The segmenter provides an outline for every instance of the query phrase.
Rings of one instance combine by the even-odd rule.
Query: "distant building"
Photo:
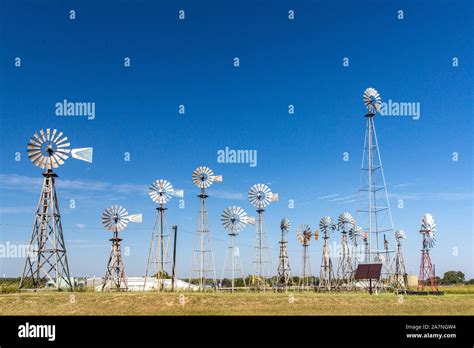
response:
[[[127,286],[129,291],[151,291],[159,289],[158,282],[157,278],[152,277],[148,277],[145,284],[145,277],[126,277]],[[199,287],[179,279],[176,279],[175,284],[175,289],[180,290],[188,290],[195,291],[199,290]],[[94,287],[96,291],[102,291],[103,278],[94,277],[86,279],[86,285]],[[171,279],[164,279],[163,282],[165,290],[171,290],[172,284]]]

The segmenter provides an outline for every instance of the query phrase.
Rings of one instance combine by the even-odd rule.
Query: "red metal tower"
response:
[[[436,284],[435,273],[435,268],[431,261],[429,250],[434,246],[435,240],[434,234],[436,229],[436,224],[435,226],[434,220],[431,214],[424,214],[422,221],[422,226],[419,232],[421,233],[423,238],[422,242],[423,244],[420,267],[420,270],[418,278],[418,290],[421,291],[423,290],[425,286],[430,286],[432,291],[438,291]]]

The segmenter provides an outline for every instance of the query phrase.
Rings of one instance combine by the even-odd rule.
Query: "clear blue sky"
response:
[[[252,184],[263,181],[280,194],[280,202],[270,205],[265,214],[273,261],[276,270],[280,219],[289,217],[293,227],[289,235],[290,262],[296,275],[301,269],[301,248],[295,237],[295,227],[305,222],[314,228],[323,215],[335,216],[344,211],[355,213],[353,198],[358,189],[365,124],[362,94],[366,87],[375,87],[385,100],[421,103],[421,118],[379,116],[375,119],[393,213],[395,228],[403,229],[409,234],[404,249],[408,272],[418,274],[421,241],[418,231],[423,213],[432,213],[438,225],[437,243],[431,254],[439,275],[448,270],[462,270],[470,278],[474,277],[473,263],[473,7],[470,1],[138,1],[0,1],[0,123],[3,136],[0,149],[0,242],[26,243],[29,239],[40,188],[41,171],[32,165],[26,154],[26,142],[37,129],[52,127],[65,131],[74,147],[94,146],[94,164],[69,159],[58,171],[58,191],[71,270],[75,276],[104,274],[109,250],[109,232],[102,228],[100,217],[105,206],[122,203],[131,213],[143,212],[143,225],[131,225],[123,234],[125,247],[130,247],[130,255],[125,258],[127,276],[144,274],[151,230],[154,218],[154,205],[147,195],[147,186],[157,178],[168,179],[175,187],[185,189],[185,209],[179,209],[177,198],[168,205],[169,224],[179,224],[178,276],[188,277],[198,206],[197,189],[190,180],[193,169],[205,164],[224,177],[224,182],[213,186],[208,200],[217,275],[221,273],[227,238],[218,217],[227,205],[237,204],[253,213],[245,194]],[[63,100],[96,102],[96,119],[54,116],[55,103]],[[227,146],[233,149],[257,149],[258,165],[217,163],[217,151]],[[238,236],[245,272],[250,273],[254,231],[249,227]],[[0,275],[21,276],[24,259],[0,258]],[[310,245],[312,274],[319,275],[322,242],[314,242]],[[186,10],[186,21],[178,20],[178,10]],[[123,67],[123,57],[131,57],[131,68]],[[186,115],[178,114],[178,104],[186,104]],[[296,20],[288,21],[289,9],[295,10]],[[240,57],[240,68],[233,68],[233,57]],[[295,115],[288,115],[288,104],[295,104]],[[76,10],[76,20],[68,19],[70,9]],[[404,10],[404,20],[397,19],[397,10]],[[124,162],[124,152],[131,153],[131,162]],[[76,199],[76,209],[69,208],[69,199]],[[397,199],[404,199],[404,209],[397,208]],[[15,68],[15,57],[21,57],[21,68]],[[453,56],[459,58],[459,67],[452,67]],[[350,59],[350,67],[342,66],[344,56]],[[459,154],[459,162],[452,161],[452,152]],[[15,152],[21,152],[22,160],[15,162]],[[349,162],[343,162],[344,151],[350,154]],[[293,209],[288,208],[289,199],[296,201]],[[339,241],[340,235],[334,234],[331,241]]]

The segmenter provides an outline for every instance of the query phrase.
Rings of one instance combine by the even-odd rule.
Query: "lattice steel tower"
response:
[[[92,148],[69,149],[70,144],[67,137],[57,130],[48,129],[35,133],[28,144],[28,156],[35,166],[45,170],[42,188],[36,211],[31,238],[29,244],[29,250],[18,289],[37,289],[43,287],[47,281],[54,283],[54,287],[58,290],[65,287],[70,290],[74,288],[69,269],[66,248],[61,221],[61,216],[55,188],[55,180],[58,176],[52,171],[66,162],[70,155],[74,158],[88,162],[92,162]]]
[[[241,207],[235,206],[225,208],[221,215],[221,222],[225,229],[229,231],[229,236],[230,238],[221,278],[221,287],[227,271],[231,276],[231,292],[235,292],[235,283],[236,275],[240,276],[244,287],[246,287],[245,276],[244,274],[240,256],[240,251],[235,242],[235,240],[239,232],[245,228],[247,224],[255,224],[255,218],[247,216],[246,212]]]
[[[102,216],[102,222],[105,228],[113,233],[113,236],[110,240],[112,243],[110,254],[102,287],[102,292],[107,286],[109,290],[128,290],[125,274],[125,269],[121,252],[121,243],[122,239],[118,237],[118,232],[124,230],[130,222],[142,223],[142,214],[129,215],[126,209],[121,206],[115,205],[105,210]]]
[[[212,169],[202,166],[195,169],[192,175],[192,179],[195,185],[202,190],[198,196],[200,199],[200,209],[198,215],[198,221],[196,231],[196,235],[193,252],[192,269],[190,279],[190,283],[193,278],[197,278],[200,292],[210,288],[215,289],[217,288],[216,274],[212,249],[210,230],[208,222],[208,214],[205,202],[207,196],[205,189],[209,187],[215,182],[222,182],[222,175],[214,175]]]
[[[285,236],[289,231],[291,225],[289,219],[285,218],[281,220],[280,228],[281,230],[281,238],[279,242],[280,246],[279,254],[279,258],[278,275],[275,284],[277,289],[283,288],[287,292],[288,287],[293,285],[293,279],[291,274],[291,270],[289,262],[287,246],[287,241]]]
[[[267,280],[270,274],[272,268],[271,263],[271,258],[267,241],[267,235],[263,219],[264,208],[268,206],[273,201],[278,201],[278,194],[272,192],[268,186],[264,184],[255,184],[250,189],[248,193],[248,198],[250,203],[257,208],[256,235],[255,253],[253,262],[254,268],[250,286],[257,291],[259,289],[265,291],[268,285]]]
[[[324,242],[323,247],[322,258],[320,267],[319,286],[319,290],[326,290],[330,291],[334,285],[334,272],[332,263],[330,255],[329,238],[330,233],[335,231],[337,227],[333,222],[331,217],[327,216],[322,218],[319,223],[319,227],[323,235]]]
[[[393,223],[381,158],[374,122],[374,117],[377,111],[380,112],[381,99],[379,94],[374,88],[369,88],[365,90],[363,97],[364,103],[368,110],[366,116],[366,126],[364,148],[362,159],[360,183],[358,202],[359,208],[357,209],[356,220],[368,234],[369,258],[366,262],[373,263],[383,263],[384,267],[383,273],[385,277],[389,277],[390,273],[387,268],[390,260],[385,260],[385,251],[382,244],[382,235],[387,233],[392,236],[393,230]]]
[[[161,291],[165,289],[164,279],[171,274],[170,269],[169,249],[171,245],[171,241],[166,216],[167,209],[165,205],[173,196],[181,198],[185,196],[183,190],[174,189],[171,183],[164,179],[160,179],[155,181],[150,185],[148,193],[153,202],[158,203],[158,207],[156,208],[157,214],[153,228],[151,238],[147,261],[144,285],[145,290],[146,284],[149,274],[156,278],[156,282],[157,290]]]

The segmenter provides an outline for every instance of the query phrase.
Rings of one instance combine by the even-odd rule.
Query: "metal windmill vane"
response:
[[[263,184],[254,184],[250,189],[248,193],[248,199],[251,204],[259,209],[262,209],[268,206],[272,202],[277,202],[279,199],[278,193],[273,193],[267,185]]]
[[[263,216],[264,208],[268,206],[271,202],[277,202],[279,198],[277,193],[273,193],[267,185],[259,183],[251,187],[248,192],[248,199],[250,203],[257,208],[256,235],[255,254],[253,262],[254,266],[252,281],[252,288],[264,290],[267,286],[267,280],[271,267],[271,261],[267,243],[267,237],[263,222]]]
[[[308,246],[311,240],[313,234],[310,227],[306,224],[302,224],[297,228],[296,233],[297,239],[302,245],[307,246]]]
[[[239,232],[240,232],[249,224],[255,224],[255,218],[248,216],[243,208],[233,205],[235,206],[230,206],[224,209],[221,215],[221,224],[229,233],[230,238],[221,278],[221,286],[222,286],[226,272],[230,272],[231,276],[231,292],[235,292],[235,285],[236,273],[238,273],[243,282],[244,287],[246,287],[245,277],[241,261],[239,249],[235,243],[235,239]]]
[[[74,158],[91,163],[92,161],[93,148],[82,148],[70,149],[70,144],[67,137],[61,132],[56,129],[51,130],[49,127],[45,132],[43,129],[35,133],[33,137],[31,137],[27,147],[28,156],[33,164],[43,169],[50,169],[57,168],[64,163],[68,159],[70,154]]]
[[[162,179],[158,179],[151,184],[149,188],[149,192],[148,193],[151,199],[156,203],[163,205],[170,201],[172,197],[176,197],[183,198],[184,196],[184,190],[174,189],[171,183],[166,180]]]
[[[255,218],[253,217],[247,216],[247,214],[243,208],[235,205],[225,208],[221,215],[221,222],[224,228],[230,232],[230,233],[237,234],[245,228],[247,224],[255,224]]]
[[[363,99],[364,103],[367,108],[369,113],[375,114],[375,112],[380,112],[381,100],[381,98],[379,94],[374,88],[370,87],[364,91],[363,95]]]
[[[27,147],[28,157],[34,165],[42,169],[46,169],[43,173],[43,184],[35,215],[35,220],[29,247],[30,251],[25,261],[25,265],[19,285],[19,289],[31,288],[36,289],[42,287],[44,279],[53,280],[56,290],[66,286],[69,290],[73,290],[67,257],[66,247],[62,228],[60,211],[55,188],[55,180],[57,176],[52,170],[62,166],[69,157],[92,163],[93,148],[80,148],[70,149],[70,143],[64,133],[55,129],[48,128],[35,133],[29,140]]]
[[[422,225],[420,231],[424,236],[424,240],[426,241],[427,248],[431,249],[432,248],[434,247],[436,239],[435,237],[436,227],[433,216],[431,214],[427,213],[423,215],[422,221]]]
[[[279,256],[278,277],[277,275],[276,283],[277,289],[283,288],[285,291],[293,284],[293,280],[291,274],[291,268],[289,262],[287,246],[287,242],[285,237],[288,233],[291,227],[290,219],[286,218],[283,218],[280,223],[281,237],[279,243],[280,245]]]
[[[215,182],[220,182],[224,181],[222,175],[214,175],[213,171],[209,168],[205,166],[200,166],[193,171],[192,178],[194,184],[198,187],[202,189],[208,188],[209,187]]]
[[[161,291],[164,290],[164,281],[166,273],[170,274],[170,269],[168,269],[170,262],[168,253],[171,242],[165,211],[166,212],[165,204],[169,202],[173,197],[184,198],[184,191],[180,189],[175,189],[171,183],[164,179],[156,179],[149,187],[148,194],[151,200],[158,204],[157,210],[157,214],[152,231],[150,245],[147,260],[147,265],[145,275],[144,289],[145,289],[149,273],[156,275],[156,280],[157,290]]]
[[[122,240],[118,235],[118,232],[123,230],[127,227],[129,222],[140,223],[142,222],[142,214],[134,214],[130,215],[124,207],[117,205],[113,205],[107,208],[106,208],[102,215],[102,223],[107,230],[113,232],[113,236],[110,240],[112,244],[102,288],[102,292],[108,286],[110,290],[128,290],[125,275],[125,268],[122,257],[120,244]]]
[[[204,166],[199,166],[193,171],[192,176],[193,183],[201,190],[198,196],[200,199],[200,209],[198,212],[198,221],[195,238],[189,282],[191,282],[193,278],[197,278],[200,291],[211,289],[216,289],[217,285],[215,268],[211,240],[211,233],[208,221],[208,212],[205,202],[208,197],[206,190],[215,182],[223,182],[222,175],[215,175],[213,171],[208,167]]]

